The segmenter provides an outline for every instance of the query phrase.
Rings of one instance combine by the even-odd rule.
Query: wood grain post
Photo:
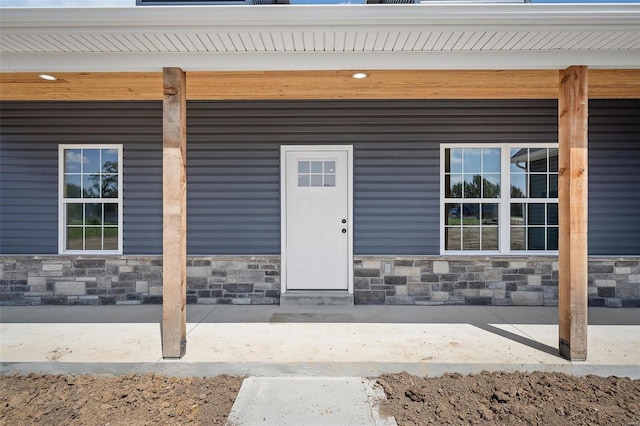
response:
[[[559,96],[559,178],[558,186],[559,222],[559,353],[565,358],[572,361],[584,361],[587,357],[588,265],[588,248],[587,241],[588,219],[587,210],[588,196],[588,75],[586,66],[573,66],[560,71]]]
[[[163,68],[163,75],[163,254],[163,305],[162,348],[163,358],[182,358],[186,349],[186,74],[179,68]]]

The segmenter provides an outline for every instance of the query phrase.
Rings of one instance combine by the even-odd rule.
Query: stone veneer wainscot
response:
[[[382,304],[445,305],[449,304],[557,306],[558,272],[557,258],[548,256],[530,257],[469,257],[417,256],[407,257],[355,256],[354,261],[354,296],[356,304]],[[115,256],[93,257],[51,256],[0,256],[0,305],[48,305],[157,304],[162,303],[162,256]],[[279,304],[280,290],[280,256],[189,256],[187,270],[187,304]],[[640,307],[640,257],[590,257],[589,262],[589,306],[624,307]],[[384,272],[384,263],[390,263],[391,271]]]

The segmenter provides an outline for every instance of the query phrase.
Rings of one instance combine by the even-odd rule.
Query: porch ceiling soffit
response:
[[[3,9],[0,18],[0,72],[136,72],[159,71],[164,67],[180,67],[187,71],[245,71],[373,69],[380,70],[430,70],[561,69],[577,64],[597,68],[640,69],[640,4],[622,4],[542,5],[538,4],[424,4],[418,5],[262,6],[156,7],[49,9]]]

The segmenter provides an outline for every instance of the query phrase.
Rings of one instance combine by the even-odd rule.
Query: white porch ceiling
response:
[[[597,68],[640,68],[640,4],[543,5],[535,4],[424,4],[420,5],[261,6],[153,7],[89,9],[3,9],[0,15],[0,72],[54,71],[156,71],[165,66],[179,66],[186,70],[212,70],[395,69],[527,69],[560,68],[571,65],[586,65]]]

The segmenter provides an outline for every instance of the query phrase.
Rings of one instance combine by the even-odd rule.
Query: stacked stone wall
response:
[[[435,305],[461,304],[474,305],[495,305],[558,306],[558,263],[555,257],[474,257],[356,257],[354,261],[354,298],[356,304],[402,304]],[[589,271],[588,290],[590,306],[617,307],[640,307],[640,258],[608,258],[594,257],[589,259]]]
[[[63,305],[162,304],[162,256],[110,256],[106,257],[16,256],[12,257],[0,257],[0,305]],[[187,303],[218,304],[278,304],[280,292],[280,257],[228,257],[210,256],[205,257],[189,257],[187,263]]]
[[[444,305],[448,304],[554,306],[558,304],[558,265],[556,257],[446,257],[440,256],[388,257],[356,256],[354,260],[354,298],[356,304],[379,304]],[[49,256],[2,256],[0,260],[0,305],[55,305],[162,304],[162,261],[160,256],[115,256],[93,257]],[[280,256],[188,256],[187,267],[187,304],[280,304]],[[640,257],[609,258],[593,257],[589,259],[589,306],[616,307],[640,307]]]

